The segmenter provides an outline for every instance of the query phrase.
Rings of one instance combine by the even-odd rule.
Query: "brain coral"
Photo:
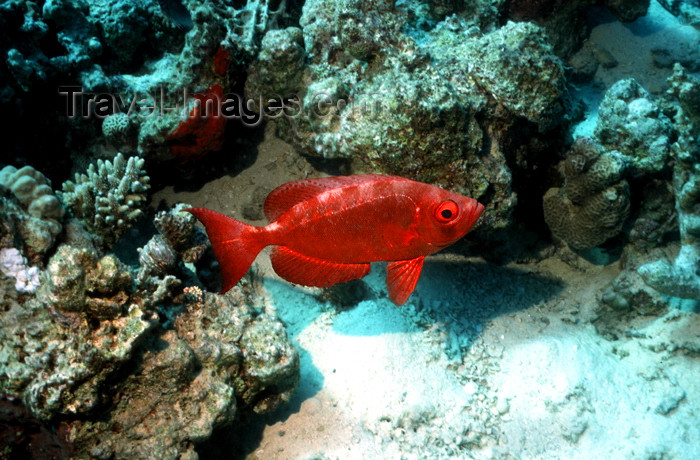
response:
[[[560,163],[560,169],[565,179],[564,187],[549,189],[543,198],[544,214],[545,220],[553,234],[566,242],[574,249],[587,249],[597,246],[618,233],[629,214],[629,187],[623,176],[626,166],[625,158],[618,152],[613,151],[601,153],[601,149],[588,138],[580,138],[574,144],[566,159]]]
[[[104,118],[102,126],[102,131],[105,136],[109,138],[113,137],[122,136],[126,134],[130,126],[130,121],[128,115],[122,112],[118,112]]]

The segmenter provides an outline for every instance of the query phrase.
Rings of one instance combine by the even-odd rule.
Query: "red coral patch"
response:
[[[223,90],[220,85],[215,84],[202,92],[195,94],[194,98],[199,102],[191,111],[189,117],[180,123],[177,128],[166,137],[174,158],[184,162],[189,162],[199,159],[210,152],[220,150],[224,141],[226,118],[220,114],[220,105],[223,98]]]
[[[223,46],[219,46],[215,55],[213,62],[213,71],[217,74],[222,76],[226,74],[231,56],[230,52]]]

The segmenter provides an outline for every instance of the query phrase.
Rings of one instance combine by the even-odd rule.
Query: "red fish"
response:
[[[389,261],[386,280],[390,299],[397,305],[402,305],[414,290],[422,269],[425,257],[448,246],[464,236],[480,216],[484,207],[474,199],[433,186],[399,177],[378,175],[356,175],[294,181],[278,187],[269,194],[264,204],[264,213],[271,223],[264,227],[256,227],[204,208],[187,209],[204,224],[221,268],[224,293],[238,283],[263,247],[272,245],[271,261],[275,272],[286,281],[308,286],[326,287],[364,277],[370,270],[370,262]]]

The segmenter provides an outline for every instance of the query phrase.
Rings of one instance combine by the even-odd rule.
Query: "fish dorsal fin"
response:
[[[421,273],[425,257],[419,257],[412,259],[392,262],[388,264],[386,282],[390,300],[397,305],[404,304],[413,291],[416,285]]]
[[[271,259],[274,270],[282,278],[290,282],[307,286],[326,287],[364,277],[370,272],[370,264],[343,264],[330,262],[300,254],[283,246],[276,246],[271,252]]]
[[[378,175],[369,174],[363,175],[342,176],[300,180],[287,183],[280,186],[273,190],[266,198],[263,209],[268,221],[272,222],[276,220],[285,212],[294,206],[302,202],[312,198],[328,190],[335,189],[368,182],[374,182],[386,180],[409,180],[401,177],[394,176]]]

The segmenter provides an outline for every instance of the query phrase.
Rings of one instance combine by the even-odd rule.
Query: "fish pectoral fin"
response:
[[[364,277],[370,272],[370,264],[344,264],[331,262],[303,255],[283,246],[277,246],[272,249],[271,257],[272,265],[277,275],[290,282],[307,286],[326,287]]]
[[[397,305],[404,304],[415,288],[421,273],[425,257],[419,257],[414,259],[391,262],[387,267],[387,273],[386,282],[390,300]]]

